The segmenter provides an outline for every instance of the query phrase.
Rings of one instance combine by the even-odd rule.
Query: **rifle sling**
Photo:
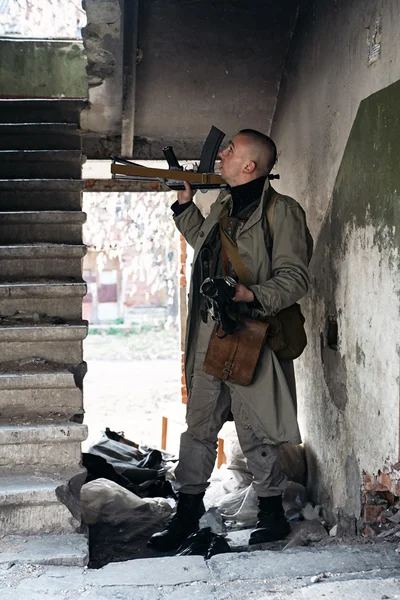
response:
[[[228,210],[226,207],[221,214],[219,221],[219,227],[222,246],[223,264],[226,264],[226,260],[224,260],[224,255],[225,253],[238,277],[240,282],[247,287],[248,287],[254,283],[251,275],[240,254],[236,243],[223,227],[223,223],[227,215]],[[274,192],[268,204],[266,215],[269,228],[272,236],[273,238],[272,225],[276,201],[279,195],[278,193]]]

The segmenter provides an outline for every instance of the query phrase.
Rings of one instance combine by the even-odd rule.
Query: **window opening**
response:
[[[86,25],[86,13],[82,8],[80,0],[0,0],[0,36],[44,39],[42,38],[59,39],[81,39],[81,28]]]

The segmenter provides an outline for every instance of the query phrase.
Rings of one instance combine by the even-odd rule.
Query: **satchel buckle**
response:
[[[225,364],[223,371],[223,379],[226,380],[228,379],[230,375],[232,375],[234,364],[232,361],[226,361]]]

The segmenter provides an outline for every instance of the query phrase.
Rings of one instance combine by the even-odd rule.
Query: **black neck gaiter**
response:
[[[231,216],[235,217],[244,209],[261,197],[265,183],[267,177],[263,176],[244,184],[228,188],[232,198],[232,211]]]

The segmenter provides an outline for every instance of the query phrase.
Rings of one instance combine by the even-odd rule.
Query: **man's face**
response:
[[[248,150],[249,148],[249,141],[245,135],[237,134],[228,144],[228,146],[223,150],[219,152],[220,164],[220,172],[222,177],[229,185],[234,186],[242,183],[241,178],[243,171],[249,160]]]

